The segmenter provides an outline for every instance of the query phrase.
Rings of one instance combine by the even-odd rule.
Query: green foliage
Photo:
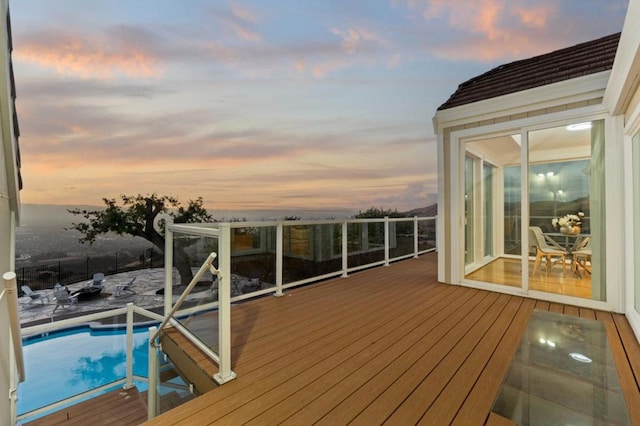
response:
[[[127,195],[121,195],[122,205],[118,205],[117,200],[103,198],[106,208],[102,210],[87,210],[73,209],[68,211],[75,215],[80,215],[85,218],[87,222],[73,223],[71,228],[80,232],[84,236],[79,241],[83,243],[93,243],[98,235],[114,232],[120,235],[126,234],[144,238],[160,248],[164,249],[164,227],[166,218],[171,217],[174,223],[210,222],[214,220],[203,206],[203,199],[200,197],[195,200],[190,200],[187,206],[182,206],[177,198],[170,196],[159,196],[154,192],[153,194],[131,196]]]
[[[358,219],[375,218],[382,218],[386,217],[395,218],[401,218],[407,216],[402,213],[398,212],[397,209],[387,209],[372,207],[365,211],[359,211],[354,217]]]

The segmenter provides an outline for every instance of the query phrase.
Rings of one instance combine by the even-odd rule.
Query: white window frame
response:
[[[634,211],[634,197],[637,197],[640,192],[640,183],[633,180],[632,146],[634,137],[640,134],[640,101],[632,113],[628,117],[624,132],[623,145],[624,161],[623,165],[624,175],[624,181],[629,184],[625,187],[624,224],[626,230],[627,230],[625,242],[625,269],[624,273],[625,291],[626,296],[624,302],[626,316],[636,335],[640,337],[640,312],[636,309],[635,302],[639,290],[636,286],[636,270],[640,265],[635,265],[635,242],[633,237],[637,221],[638,212]]]

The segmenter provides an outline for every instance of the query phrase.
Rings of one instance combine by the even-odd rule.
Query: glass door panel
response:
[[[529,240],[529,289],[577,297],[601,300],[600,279],[594,276],[601,269],[594,262],[592,252],[593,245],[600,240],[601,232],[593,227],[594,220],[600,221],[602,214],[593,212],[592,203],[602,187],[598,169],[601,160],[592,155],[592,145],[597,144],[602,137],[603,121],[533,131],[528,134]]]
[[[520,146],[519,135],[515,135],[465,142],[464,185],[464,208],[465,278],[471,280],[520,287],[521,281],[520,256],[505,254],[505,247],[506,234],[512,235],[512,219],[505,216],[506,212],[495,207],[506,197],[507,188],[500,184],[507,168],[520,160]],[[519,186],[516,191],[520,192]]]
[[[474,190],[475,186],[474,179],[474,159],[466,155],[465,160],[465,190],[464,194],[465,214],[464,224],[465,234],[465,265],[468,265],[474,262]]]
[[[493,206],[495,201],[493,196],[494,190],[494,172],[495,168],[489,164],[485,163],[483,165],[483,217],[484,251],[484,257],[492,257],[494,253],[493,241],[494,223]]]

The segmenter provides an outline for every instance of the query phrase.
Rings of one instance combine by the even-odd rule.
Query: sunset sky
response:
[[[324,208],[366,209],[372,206],[404,210],[436,202],[436,147],[431,120],[437,107],[465,80],[499,65],[621,31],[628,0],[301,0],[152,0],[11,0],[11,11],[23,181],[22,203],[101,205],[101,198],[152,192],[177,196],[184,201],[203,196],[206,208],[230,210]]]

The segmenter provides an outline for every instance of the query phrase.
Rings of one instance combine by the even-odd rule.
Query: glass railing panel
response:
[[[174,302],[185,290],[198,270],[212,252],[218,252],[218,239],[213,237],[194,236],[190,236],[178,234],[174,236],[173,265],[173,294]],[[182,305],[181,309],[204,303],[208,303],[218,299],[214,297],[217,292],[217,282],[208,270],[196,285]],[[214,262],[215,267],[218,263],[218,258]]]
[[[195,285],[179,308],[175,319],[191,333],[217,353],[217,323],[204,321],[200,318],[208,318],[205,314],[217,316],[217,310],[211,304],[218,301],[218,279],[208,269]],[[218,237],[212,237],[178,234],[174,234],[173,269],[174,285],[173,283],[172,305],[176,303],[205,261],[212,252],[219,253]],[[219,258],[215,258],[213,266],[218,267]],[[181,313],[186,310],[191,310],[189,314]],[[185,286],[181,283],[185,280]],[[212,333],[216,333],[213,337]]]
[[[283,284],[295,282],[339,271],[342,269],[341,250],[341,245],[335,244],[336,239],[341,237],[341,224],[337,223],[306,225],[286,224],[283,228]]]
[[[276,261],[275,257],[276,249],[276,226],[253,226],[251,227],[231,228],[231,240],[232,244],[231,255],[231,297],[241,296],[265,289],[275,288],[276,278]]]
[[[356,222],[347,224],[348,267],[350,268],[362,266],[385,260],[385,252],[384,250],[385,240],[384,236],[385,230],[384,222]]]
[[[418,251],[422,251],[434,249],[436,248],[436,219],[424,219],[422,220],[418,220]]]
[[[410,255],[415,252],[415,246],[414,237],[415,233],[414,226],[414,219],[409,220],[393,221],[389,223],[389,253],[390,259]]]

